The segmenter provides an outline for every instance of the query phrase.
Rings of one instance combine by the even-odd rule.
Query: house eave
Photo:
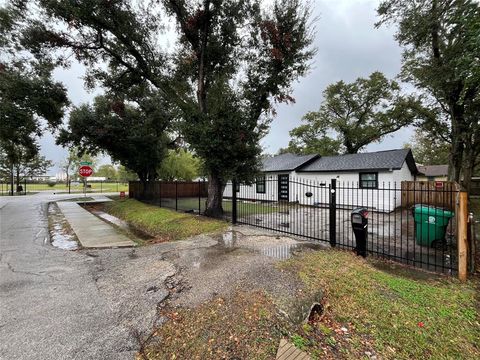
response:
[[[296,172],[301,173],[328,173],[349,172],[368,172],[370,171],[375,172],[384,171],[389,172],[390,170],[394,171],[396,170],[400,170],[402,169],[397,167],[395,168],[372,168],[352,169],[331,170],[299,170]]]

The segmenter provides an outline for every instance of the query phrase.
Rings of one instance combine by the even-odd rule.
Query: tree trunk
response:
[[[460,182],[462,167],[462,163],[464,152],[464,148],[465,144],[464,139],[463,108],[456,105],[451,106],[452,138],[452,147],[450,156],[449,173],[450,180]]]
[[[223,208],[222,203],[223,197],[224,185],[222,181],[218,175],[214,174],[210,174],[208,177],[208,188],[207,207],[205,211],[205,215],[210,217],[219,218],[223,218]],[[232,191],[236,191],[233,188]]]
[[[140,199],[145,200],[147,196],[147,190],[148,184],[147,177],[145,176],[140,176],[140,181],[142,185],[142,191],[140,195]]]
[[[16,169],[16,177],[15,181],[16,185],[16,192],[20,192],[20,170],[18,166]]]
[[[14,168],[12,164],[10,171],[10,193],[12,197],[14,194]]]
[[[469,164],[470,162],[466,159],[465,158],[464,165],[465,163],[463,170],[463,176],[462,185],[465,191],[470,195],[472,180],[472,176],[473,170],[471,166]]]
[[[471,137],[465,143],[464,157],[463,164],[463,179],[462,184],[466,192],[470,195],[471,188],[472,182],[472,178],[476,162],[477,153],[475,148],[477,145],[473,141],[473,136],[469,136]]]

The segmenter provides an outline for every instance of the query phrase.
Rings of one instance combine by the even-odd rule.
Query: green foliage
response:
[[[386,136],[413,122],[417,117],[421,107],[418,101],[412,96],[402,96],[398,83],[387,79],[381,72],[374,72],[367,79],[359,78],[352,83],[346,83],[342,81],[329,85],[323,93],[324,99],[319,111],[307,113],[303,118],[304,124],[290,131],[291,139],[289,146],[292,152],[304,154],[317,153],[323,155],[330,155],[340,153],[356,153],[370,143],[379,142]],[[336,134],[335,138],[330,137],[329,134]]]
[[[117,177],[117,171],[113,165],[111,164],[103,164],[105,165],[101,165],[95,173],[95,176],[102,177],[104,177],[108,179],[116,179]]]
[[[178,111],[182,118],[181,134],[202,159],[211,179],[207,213],[220,216],[222,191],[225,181],[235,176],[245,178],[253,176],[257,166],[257,157],[260,153],[259,141],[267,130],[274,102],[293,102],[289,95],[291,83],[307,71],[314,52],[311,48],[312,38],[309,22],[310,11],[298,0],[276,0],[273,5],[262,9],[260,0],[207,0],[203,2],[178,0],[167,0],[145,4],[127,0],[104,2],[89,0],[78,2],[65,1],[61,2],[43,1],[38,3],[37,19],[28,21],[21,38],[33,53],[42,55],[57,54],[51,49],[71,49],[78,59],[89,66],[87,85],[99,81],[103,87],[115,93],[130,92],[130,88],[140,84],[154,88]],[[173,53],[159,45],[158,36],[167,20],[165,13],[176,20],[178,46]],[[111,156],[137,172],[142,178],[148,177],[135,161],[126,163],[125,156]],[[153,156],[148,176],[154,178],[153,164],[158,156]]]
[[[184,136],[203,160],[210,175],[221,188],[225,181],[235,176],[240,179],[247,179],[255,175],[261,150],[259,141],[266,131],[270,120],[269,113],[272,109],[271,99],[281,102],[294,102],[289,95],[291,81],[307,72],[309,60],[314,53],[309,48],[311,41],[308,25],[309,12],[297,1],[276,1],[270,11],[261,11],[259,2],[253,1],[230,1],[216,4],[213,9],[201,8],[190,11],[185,5],[172,1],[169,7],[182,29],[182,49],[178,55],[178,61],[184,63],[186,54],[196,54],[188,63],[177,68],[178,74],[186,74],[193,82],[184,86],[192,91],[197,89],[196,103],[191,115],[185,117]],[[194,29],[199,37],[190,33],[185,20],[189,17],[196,20]],[[237,86],[233,82],[241,73],[245,74]]]
[[[32,156],[38,153],[37,138],[42,135],[46,128],[53,129],[57,128],[61,123],[68,101],[66,89],[61,83],[53,81],[52,76],[53,65],[46,59],[33,57],[21,43],[18,29],[22,24],[23,10],[8,4],[0,8],[0,51],[2,55],[0,63],[0,143],[12,163],[19,154],[15,154],[15,147],[20,146]]]
[[[169,150],[167,157],[163,160],[158,172],[159,179],[170,181],[177,180],[190,181],[199,176],[199,172],[201,164],[199,159],[197,158],[191,153],[184,149],[177,150]]]
[[[106,210],[113,215],[122,219],[133,225],[134,227],[163,240],[180,240],[195,235],[220,231],[225,229],[228,225],[226,222],[212,219],[198,217],[191,214],[180,213],[167,209],[145,204],[133,199],[114,201],[106,204]]]
[[[124,166],[123,165],[119,165],[116,170],[117,174],[117,178],[116,179],[123,182],[134,181],[138,179],[138,177],[136,173],[128,169]]]
[[[425,132],[420,129],[417,129],[413,138],[413,142],[409,144],[405,144],[405,148],[411,148],[416,162],[423,165],[441,165],[448,164],[451,145],[440,138],[432,137],[431,134]]]
[[[301,350],[305,349],[305,347],[309,345],[309,340],[305,338],[300,335],[296,334],[295,334],[291,336],[291,340],[295,347],[299,348]]]
[[[338,155],[341,151],[342,144],[341,140],[331,138],[327,134],[327,128],[316,126],[315,117],[316,119],[316,113],[310,112],[305,115],[302,119],[305,123],[293,129],[289,132],[291,139],[287,148],[280,150],[280,153],[292,153],[301,155],[314,154],[320,154],[321,156]]]
[[[17,185],[17,187],[22,179],[37,175],[44,175],[47,171],[47,170],[53,166],[53,162],[35,152],[31,152],[31,149],[28,148],[21,145],[12,145],[10,142],[6,145],[11,147],[6,149],[0,142],[0,178],[9,179],[12,171]]]
[[[376,353],[378,358],[389,359],[418,359],[422,358],[443,359],[474,359],[480,356],[478,326],[479,312],[477,295],[478,291],[478,280],[474,278],[469,282],[461,283],[453,277],[449,278],[372,259],[365,261],[348,252],[334,250],[325,252],[319,251],[286,262],[280,265],[282,269],[289,269],[298,275],[307,288],[307,293],[328,289],[326,301],[329,305],[324,324],[329,327],[330,331],[320,325],[320,330],[329,345],[354,350],[351,346],[356,343],[363,344],[367,341],[371,351]],[[338,327],[331,325],[336,323],[349,328],[348,341],[345,341],[345,334],[337,335]],[[321,347],[323,343],[311,342],[306,350]],[[357,356],[347,356],[347,358],[361,358],[365,350],[360,347],[363,351]]]
[[[75,172],[77,170],[76,166],[79,162],[79,158],[78,154],[79,150],[76,148],[70,148],[67,155],[60,165],[61,169],[65,172],[67,178],[66,179],[67,185],[70,180],[72,176]]]
[[[480,66],[478,62],[478,55],[480,51],[480,6],[477,1],[469,0],[452,1],[428,0],[417,1],[403,0],[383,0],[378,9],[380,20],[377,26],[387,23],[397,24],[396,39],[403,48],[402,77],[427,94],[431,100],[428,105],[436,112],[435,116],[428,117],[423,125],[433,133],[446,132],[445,139],[451,143],[450,167],[452,172],[451,179],[458,181],[463,173],[464,180],[469,180],[476,162],[480,146],[480,128],[478,120],[480,95]]]
[[[87,152],[94,153],[105,152],[114,160],[131,169],[137,173],[139,178],[144,181],[156,179],[157,173],[157,167],[166,155],[167,147],[170,141],[164,130],[169,126],[173,116],[162,99],[154,95],[147,95],[143,93],[143,97],[138,99],[135,104],[125,102],[120,99],[112,98],[108,96],[100,96],[96,98],[93,105],[82,105],[71,112],[68,127],[61,132],[58,142],[62,144],[72,144]]]

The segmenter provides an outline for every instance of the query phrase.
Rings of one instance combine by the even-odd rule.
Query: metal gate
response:
[[[427,185],[423,188],[413,187],[402,187],[400,183],[380,183],[374,188],[362,188],[358,182],[339,182],[334,179],[327,183],[313,180],[294,178],[284,175],[268,176],[261,183],[261,193],[256,183],[237,185],[238,191],[232,194],[232,213],[234,222],[272,230],[312,240],[325,242],[337,247],[355,249],[355,239],[352,229],[350,217],[352,209],[360,207],[368,208],[368,220],[367,250],[370,254],[431,270],[451,273],[457,270],[456,216],[452,217],[443,229],[444,237],[439,241],[433,241],[426,246],[418,240],[419,234],[424,233],[430,236],[429,225],[415,220],[411,204],[402,204],[402,199],[414,198],[416,202],[456,211],[452,207],[458,194],[458,189],[447,186],[436,188],[434,194]]]

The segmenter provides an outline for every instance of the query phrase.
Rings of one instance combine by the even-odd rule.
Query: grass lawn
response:
[[[277,206],[264,203],[243,202],[239,200],[238,203],[238,217],[248,216],[255,214],[266,214],[275,212],[279,210]],[[199,206],[199,201],[198,197],[193,198],[178,198],[177,204],[178,210],[198,210]],[[162,198],[162,207],[167,207],[175,210],[175,198]],[[229,200],[223,200],[222,206],[226,214],[231,214],[232,208],[232,202]],[[205,211],[206,202],[207,198],[200,198],[200,207],[202,212]],[[159,200],[156,204],[160,205]]]
[[[105,203],[105,210],[109,213],[127,222],[136,228],[155,237],[159,237],[165,240],[179,240],[198,234],[216,232],[228,228],[228,223],[226,222],[195,215],[177,212],[168,209],[146,204],[134,199],[124,199]]]
[[[347,358],[360,354],[369,347],[382,358],[391,359],[418,359],[422,358],[443,359],[467,359],[480,358],[480,319],[478,291],[479,285],[478,277],[462,284],[457,279],[429,274],[376,260],[366,261],[347,252],[337,251],[321,251],[281,264],[284,269],[296,272],[308,291],[313,292],[323,288],[326,294],[327,318],[332,323],[347,328],[349,335],[349,342],[341,341],[335,329],[330,329],[329,323],[320,323],[298,332],[300,337],[305,338],[307,349],[319,358],[332,352],[338,351]],[[336,344],[343,344],[338,349]]]
[[[87,201],[91,201],[95,199],[91,197],[86,197],[82,196],[82,197],[71,198],[67,199],[59,200],[56,202],[76,202]]]
[[[142,350],[142,359],[234,359],[274,359],[277,347],[281,338],[287,338],[299,348],[309,353],[312,359],[369,359],[372,355],[379,359],[469,359],[480,358],[480,331],[478,299],[478,279],[463,283],[451,278],[431,274],[376,260],[364,260],[348,252],[336,250],[314,252],[279,263],[280,270],[294,273],[305,286],[302,294],[292,302],[300,304],[314,295],[324,291],[324,312],[307,323],[293,323],[278,313],[275,300],[260,289],[243,289],[225,298],[217,297],[194,309],[176,308],[163,312],[169,320],[162,326],[154,331]]]
[[[128,183],[105,182],[101,183],[92,182],[87,184],[91,186],[89,189],[88,187],[86,192],[117,192],[124,191],[128,192]],[[57,183],[50,187],[47,183],[27,183],[26,187],[27,191],[54,191],[58,193],[68,193],[68,187],[63,183]],[[83,184],[80,184],[76,186],[71,185],[71,192],[83,192]]]
[[[277,212],[279,209],[276,204],[272,203],[273,204],[264,203],[244,202],[239,199],[237,206],[238,217],[248,216],[256,214],[266,214],[270,213]],[[232,209],[232,201],[223,201],[223,207],[226,212],[231,213]]]

